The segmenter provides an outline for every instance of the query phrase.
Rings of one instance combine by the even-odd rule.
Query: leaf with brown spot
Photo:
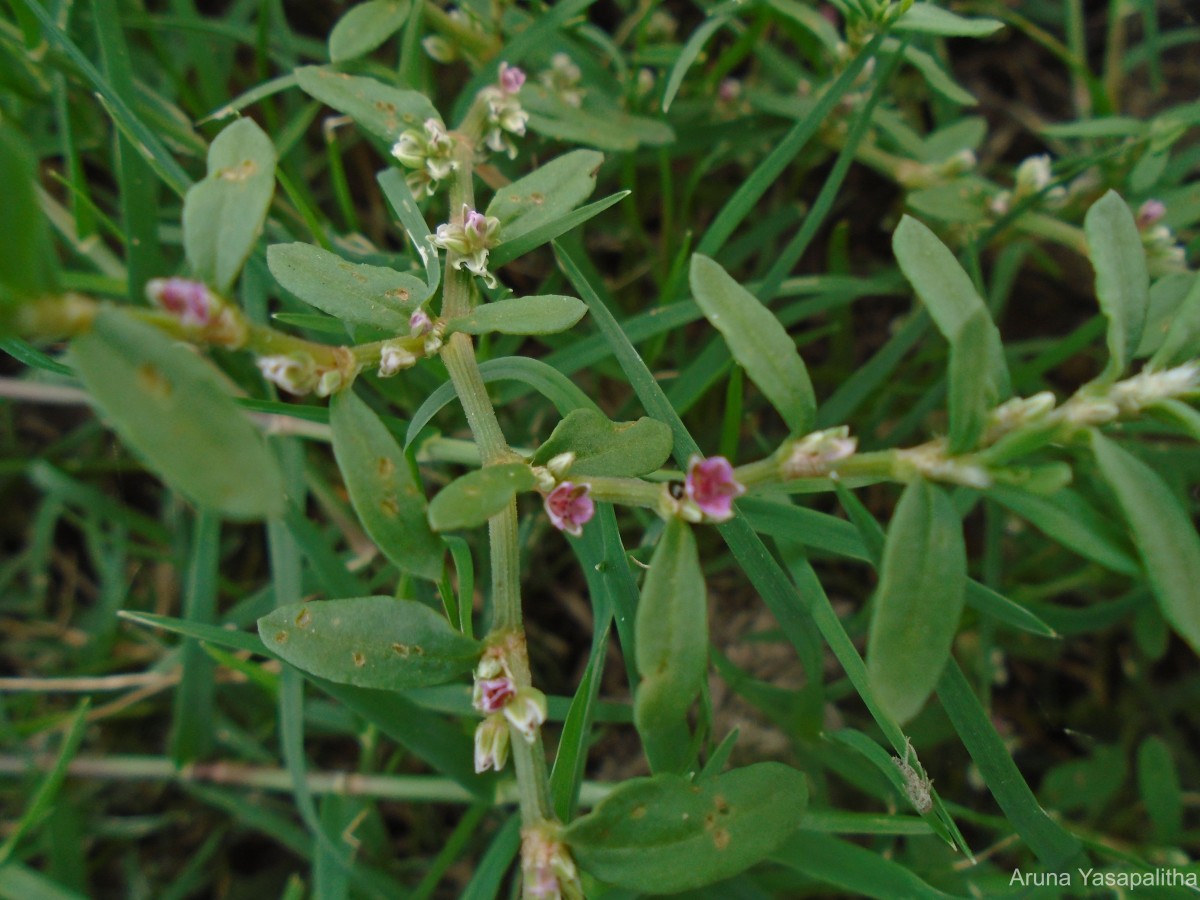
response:
[[[420,129],[427,118],[442,122],[434,106],[425,95],[415,91],[396,88],[370,77],[355,76],[339,73],[327,67],[307,66],[294,71],[299,87],[311,96],[355,120],[359,126],[389,144],[396,141],[401,133],[410,128]]]
[[[235,519],[259,519],[283,513],[284,483],[275,457],[231,395],[235,388],[209,361],[153,327],[118,309],[101,309],[90,332],[77,338],[72,344],[70,360],[101,411],[124,442],[170,485],[198,504]]]
[[[697,888],[733,876],[768,856],[798,827],[807,803],[807,786],[803,773],[779,763],[765,762],[728,772],[697,785],[682,776],[667,774],[629,780],[616,789],[589,814],[571,823],[564,836],[580,866],[598,879],[631,890],[662,894]]]
[[[297,243],[271,245],[267,251],[268,267],[279,284],[304,302],[346,322],[368,325],[403,334],[409,332],[409,316],[428,293],[425,283],[414,276],[387,267],[352,263],[333,253],[312,245]]]
[[[434,581],[441,577],[444,551],[441,539],[432,532],[427,521],[425,497],[404,453],[378,416],[351,391],[344,391],[331,398],[330,417],[335,457],[345,480],[351,501],[365,529],[388,559],[406,572]]]
[[[481,654],[481,644],[453,629],[443,615],[416,601],[377,596],[312,602],[278,608],[258,621],[258,632],[265,646],[286,661],[311,674],[339,683],[386,690],[402,690],[445,683],[472,669]],[[286,627],[300,616],[306,616],[312,627],[288,633]],[[397,646],[409,648],[408,654],[397,653]],[[280,641],[279,634],[289,635]]]
[[[183,240],[186,256],[194,274],[223,294],[228,294],[261,233],[274,192],[276,152],[270,139],[252,119],[243,118],[226,127],[213,142],[208,151],[208,174],[188,191],[183,204]]]

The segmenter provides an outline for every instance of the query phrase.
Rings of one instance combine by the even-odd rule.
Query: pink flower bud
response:
[[[501,62],[499,69],[499,83],[504,92],[510,94],[514,94],[518,92],[526,81],[525,73],[519,68]]]
[[[725,521],[732,517],[732,500],[745,492],[745,487],[734,479],[732,467],[728,460],[720,456],[705,459],[697,455],[690,459],[685,484],[685,495],[707,516],[716,521]]]
[[[465,212],[464,217],[464,230],[473,231],[481,239],[487,238],[487,224],[485,215],[475,210],[464,207]]]
[[[544,499],[545,509],[553,525],[560,530],[577,537],[581,534],[582,526],[593,517],[595,509],[593,500],[589,496],[590,487],[586,484],[577,485],[565,480],[556,486]]]
[[[177,277],[162,279],[153,279],[146,284],[146,295],[151,302],[175,316],[186,326],[195,327],[206,327],[212,324],[220,307],[220,303],[203,282]]]
[[[426,334],[433,330],[433,321],[424,309],[418,308],[411,314],[409,323],[411,336],[421,336]]]
[[[1158,200],[1152,199],[1143,203],[1137,212],[1135,221],[1139,231],[1144,231],[1158,222],[1164,217],[1167,211],[1165,204]]]

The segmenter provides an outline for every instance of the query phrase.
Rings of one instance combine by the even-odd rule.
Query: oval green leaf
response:
[[[1172,627],[1196,652],[1200,654],[1200,596],[1195,588],[1200,582],[1200,539],[1191,518],[1165,483],[1151,468],[1110,440],[1096,432],[1092,433],[1092,447],[1102,475],[1114,493],[1133,534],[1135,544],[1164,617]]]
[[[363,56],[381,45],[406,23],[410,7],[407,0],[368,0],[353,7],[344,14],[335,25],[329,37],[329,52],[331,61],[337,63]]]
[[[444,550],[442,542],[429,528],[425,495],[403,451],[386,427],[368,405],[350,390],[333,395],[330,405],[330,419],[335,457],[344,479],[353,506],[367,532],[387,558],[402,570],[436,582],[442,575]]]
[[[887,533],[878,592],[870,623],[866,658],[869,682],[876,700],[893,719],[902,724],[915,716],[933,690],[949,658],[964,601],[967,580],[965,547],[960,519],[948,495],[930,483],[920,480],[910,483],[902,495]]]
[[[170,485],[199,504],[236,519],[256,519],[283,514],[285,485],[276,459],[232,397],[233,386],[206,359],[152,327],[117,309],[103,309],[97,316],[91,331],[72,342],[70,360],[87,388],[124,442]]]
[[[303,243],[270,245],[267,252],[268,267],[279,284],[305,302],[344,321],[373,326],[400,333],[408,333],[410,313],[427,295],[427,286],[423,280],[387,267],[353,263],[319,247]]]
[[[540,295],[536,296],[509,298],[477,306],[466,315],[447,321],[447,334],[459,331],[471,334],[497,333],[527,335],[551,334],[564,331],[575,325],[587,311],[586,305],[577,298],[559,295]]]
[[[669,519],[651,560],[635,616],[635,663],[642,680],[635,693],[634,720],[654,772],[679,770],[687,763],[686,712],[700,691],[707,667],[708,641],[706,587],[692,530],[683,520]]]
[[[614,105],[601,108],[603,101],[596,97],[589,97],[582,107],[571,106],[539,85],[526,84],[521,93],[522,106],[530,113],[529,129],[548,138],[595,147],[602,150],[631,151],[640,145],[661,146],[673,142],[675,138],[674,130],[664,121],[631,114]]]
[[[568,473],[573,478],[588,476],[637,477],[656,471],[668,460],[673,444],[673,436],[669,427],[654,419],[643,417],[634,422],[614,423],[597,410],[582,408],[571,411],[556,427],[548,439],[538,449],[530,461],[536,465],[543,465],[555,456],[567,452],[573,452],[576,458]]]
[[[793,341],[777,318],[752,294],[735,281],[720,265],[710,258],[697,254],[691,258],[690,283],[695,300],[709,321],[724,337],[732,355],[781,415],[794,434],[803,434],[811,430],[816,413],[816,401],[809,375]]]
[[[1001,21],[988,18],[966,18],[930,3],[921,2],[911,5],[895,24],[894,29],[899,32],[908,32],[950,37],[987,37],[1004,27]]]
[[[536,481],[528,465],[520,463],[487,466],[467,474],[450,483],[435,496],[429,507],[428,520],[434,531],[445,531],[479,526],[501,511],[518,492],[533,490]]]
[[[301,89],[314,98],[355,120],[360,127],[386,142],[393,142],[408,128],[418,128],[429,118],[442,121],[430,100],[419,92],[392,87],[373,78],[345,74],[329,67],[309,66],[296,69],[294,74]]]
[[[501,221],[500,236],[508,242],[533,229],[551,222],[573,209],[589,197],[594,190],[598,171],[604,159],[603,154],[589,150],[577,150],[562,155],[496,192],[486,211],[486,215],[495,217]]]
[[[697,888],[735,875],[767,857],[799,826],[809,796],[804,775],[780,763],[764,762],[731,771],[696,785],[682,776],[667,774],[629,780],[602,801],[591,813],[574,821],[563,834],[581,868],[603,881],[632,890],[660,894]]]
[[[308,602],[281,607],[258,620],[258,633],[267,648],[301,670],[333,682],[383,690],[398,691],[445,683],[475,667],[482,645],[454,630],[442,615],[416,601],[374,596],[370,597]]]
[[[403,172],[398,169],[389,169],[377,174],[377,182],[412,243],[415,252],[425,268],[427,289],[426,296],[431,296],[440,284],[440,255],[427,243],[430,233],[423,215],[406,182]]]
[[[182,221],[185,254],[194,274],[222,294],[228,294],[262,230],[273,195],[277,155],[271,140],[252,119],[243,118],[223,129],[208,150],[206,177],[191,187],[184,198]]]
[[[968,342],[975,348],[974,366],[984,379],[984,393],[992,403],[1005,399],[1011,390],[1008,370],[999,333],[971,280],[952,253],[929,228],[918,220],[905,215],[893,235],[893,251],[903,273],[927,308],[937,327],[953,348],[958,344]],[[957,367],[965,375],[971,360],[965,355]],[[961,425],[962,432],[970,434],[970,426]]]
[[[1107,342],[1111,360],[1100,378],[1114,381],[1126,368],[1139,346],[1149,304],[1149,281],[1144,250],[1133,214],[1120,196],[1110,190],[1087,211],[1084,224],[1089,256],[1096,275],[1095,286],[1098,302],[1108,321]]]
[[[972,315],[965,321],[950,349],[950,360],[947,374],[949,426],[947,438],[949,452],[955,455],[975,448],[988,422],[990,410],[997,400],[995,386],[986,368],[979,365],[980,359],[986,359],[991,349],[996,329],[990,318],[983,312]]]
[[[1200,275],[1193,274],[1190,287],[1171,318],[1169,329],[1150,361],[1149,365],[1153,368],[1165,368],[1181,364],[1200,355]]]

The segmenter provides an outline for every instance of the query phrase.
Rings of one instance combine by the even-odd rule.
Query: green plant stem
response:
[[[489,521],[493,616],[490,639],[505,644],[505,655],[518,689],[532,685],[523,629],[520,590],[520,558],[516,500],[512,501]],[[471,337],[461,332],[452,335],[440,352],[463,408],[484,466],[518,460],[506,443],[478,366]],[[510,726],[510,743],[523,821],[527,827],[554,818],[549,791],[549,782],[540,728],[530,744],[516,728]],[[458,168],[449,192],[449,208],[453,217],[465,206],[474,208],[473,177],[474,147],[483,123],[479,102],[474,103],[458,130]],[[472,275],[456,266],[461,254],[447,252],[441,315],[446,319],[467,314],[471,309]]]
[[[664,483],[646,481],[641,479],[593,476],[580,476],[571,480],[581,484],[587,484],[592,498],[597,501],[617,503],[629,506],[636,506],[654,509],[658,507],[664,496]]]

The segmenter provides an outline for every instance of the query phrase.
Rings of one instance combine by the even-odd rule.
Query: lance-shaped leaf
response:
[[[425,95],[415,91],[396,88],[372,78],[345,74],[328,67],[310,66],[295,69],[297,84],[309,95],[355,120],[360,127],[386,142],[393,142],[408,128],[420,128],[427,119],[441,120],[430,100]]]
[[[669,457],[673,442],[673,436],[668,426],[651,418],[643,417],[634,422],[613,422],[597,410],[581,408],[572,411],[558,424],[546,442],[539,447],[531,460],[534,465],[543,465],[554,457],[567,452],[574,453],[576,458],[569,470],[570,478],[590,476],[638,477],[655,471],[663,465]]]
[[[521,463],[486,466],[463,476],[450,483],[435,496],[429,507],[428,520],[435,532],[475,527],[483,524],[490,518],[503,510],[517,493],[534,489],[536,480],[528,465]]]
[[[1188,291],[1172,316],[1169,328],[1161,344],[1154,353],[1149,365],[1154,368],[1165,368],[1180,364],[1200,355],[1200,275],[1193,275]]]
[[[988,370],[978,364],[990,352],[996,328],[985,312],[978,312],[967,318],[951,345],[948,372],[948,409],[949,419],[948,448],[951,453],[965,452],[976,445],[988,422],[989,412],[996,395]]]
[[[931,3],[921,2],[914,4],[899,18],[894,27],[896,31],[951,37],[987,37],[1004,27],[1001,21],[988,18],[965,18]]]
[[[564,215],[588,198],[594,190],[598,171],[604,159],[603,154],[588,150],[576,150],[560,156],[526,176],[497,191],[485,213],[501,221],[500,237],[506,242]]]
[[[602,150],[631,151],[642,145],[660,146],[671,143],[675,137],[673,130],[666,122],[648,117],[633,115],[615,106],[600,107],[600,101],[590,97],[582,107],[574,107],[539,85],[527,84],[521,92],[522,105],[530,115],[529,128],[536,133],[559,140],[596,147]]]
[[[171,485],[197,503],[236,519],[254,519],[282,514],[284,506],[284,482],[275,457],[232,397],[233,387],[209,361],[157,330],[116,309],[103,309],[96,318],[91,331],[72,342],[71,361],[91,395],[124,442]]]
[[[920,480],[910,483],[901,496],[886,537],[879,590],[876,597],[869,630],[866,661],[870,685],[879,704],[900,724],[915,716],[933,690],[950,655],[952,642],[958,627],[967,583],[965,544],[959,517],[947,494],[928,482]]]
[[[427,296],[427,286],[421,279],[386,267],[353,263],[319,247],[303,243],[273,244],[267,251],[268,267],[279,284],[307,303],[346,322],[375,326],[386,330],[407,333],[411,311]]]
[[[4,201],[0,208],[0,228],[5,236],[5,252],[0,255],[0,308],[13,306],[18,298],[37,296],[53,291],[57,284],[57,259],[46,222],[36,196],[37,175],[35,158],[24,138],[6,125],[0,128],[0,181],[4,186]],[[0,314],[0,326],[6,317]]]
[[[217,136],[208,150],[206,177],[191,187],[185,196],[182,219],[185,254],[194,274],[222,294],[229,292],[261,233],[274,191],[276,152],[270,139],[252,119],[244,118],[232,123]]]
[[[1090,259],[1096,274],[1095,289],[1101,309],[1108,320],[1107,342],[1111,360],[1100,378],[1114,381],[1126,368],[1139,346],[1149,303],[1149,281],[1144,250],[1133,214],[1119,195],[1110,190],[1089,209],[1085,217],[1084,227]]]
[[[574,229],[628,196],[631,192],[626,190],[618,192],[574,210],[523,232],[510,240],[506,238],[489,253],[489,263],[493,268],[497,268]]]
[[[560,295],[540,295],[536,296],[509,298],[477,306],[464,316],[454,318],[447,321],[447,334],[459,331],[471,334],[495,333],[533,335],[558,333],[574,326],[587,311],[586,305],[577,298]]]
[[[409,237],[417,254],[421,260],[426,272],[427,296],[431,296],[440,284],[440,256],[430,245],[428,241],[430,234],[427,224],[408,186],[403,173],[397,169],[389,169],[377,174],[377,180],[384,195]]]
[[[950,451],[956,453],[970,449],[982,429],[988,409],[1009,394],[1011,386],[999,333],[973,284],[952,253],[926,225],[906,215],[893,235],[893,250],[903,272],[928,310],[938,329],[951,345],[952,356],[949,377],[949,393],[951,400]]]
[[[410,7],[408,0],[368,0],[351,8],[338,20],[329,36],[329,58],[335,63],[363,56],[378,47],[406,23]]]
[[[402,449],[370,407],[351,391],[342,391],[332,398],[330,408],[334,453],[355,510],[365,529],[388,559],[404,571],[432,580],[440,579],[442,573],[444,549],[441,539],[432,532],[428,524],[426,498]]]
[[[1181,506],[1179,501],[1158,475],[1144,463],[1095,431],[1092,435],[1092,446],[1102,475],[1113,491],[1132,531],[1135,543],[1164,618],[1195,652],[1200,653],[1200,594],[1196,591],[1200,582],[1200,541],[1191,517]]]
[[[374,596],[295,604],[281,607],[258,620],[258,632],[265,646],[286,661],[310,674],[335,682],[369,688],[396,691],[445,683],[472,669],[481,654],[481,644],[454,630],[442,615],[416,601]]]
[[[686,763],[686,711],[701,689],[706,670],[708,650],[707,593],[694,536],[688,523],[674,518],[668,522],[651,559],[635,617],[635,661],[641,680],[635,695],[634,719],[654,771],[677,770]]]
[[[627,781],[603,800],[593,811],[573,822],[563,834],[581,868],[601,880],[634,891],[662,894],[697,888],[735,875],[770,855],[799,825],[807,803],[806,779],[799,771],[780,763],[764,762],[733,770],[696,784],[679,775],[664,774]]]
[[[695,300],[708,320],[724,337],[734,358],[782,416],[794,435],[811,431],[816,409],[815,397],[809,375],[793,341],[778,320],[758,299],[729,276],[721,266],[710,258],[697,254],[691,258],[690,283]]]

